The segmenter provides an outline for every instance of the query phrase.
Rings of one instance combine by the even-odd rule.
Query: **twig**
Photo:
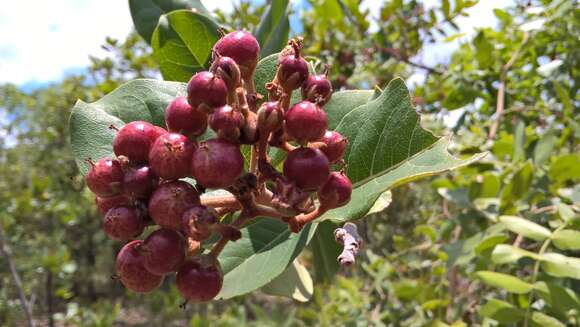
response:
[[[505,101],[505,94],[507,74],[516,61],[520,55],[522,50],[527,43],[529,39],[529,33],[525,31],[522,41],[519,46],[505,65],[502,66],[500,76],[500,80],[499,84],[496,104],[496,108],[495,119],[493,122],[488,135],[488,143],[490,143],[495,137],[497,133],[502,117],[504,113]]]
[[[14,264],[11,257],[9,247],[8,249],[7,241],[4,236],[4,232],[2,227],[0,225],[0,254],[6,259],[14,281],[14,284],[18,292],[22,308],[25,313],[28,324],[28,326],[33,327],[34,323],[32,317],[31,309],[25,295],[21,280]]]
[[[226,195],[222,196],[201,196],[201,203],[202,205],[215,208],[219,207],[232,208],[241,208],[240,204],[236,198],[232,195]]]
[[[444,74],[444,71],[442,71],[436,68],[424,65],[425,64],[418,63],[411,61],[408,57],[401,54],[397,49],[391,48],[386,48],[382,47],[378,49],[390,55],[395,59],[398,61],[403,62],[410,65],[427,71],[427,72],[435,74],[440,75]]]

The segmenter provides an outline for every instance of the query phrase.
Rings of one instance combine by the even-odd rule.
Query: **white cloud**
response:
[[[9,82],[20,84],[32,82],[47,82],[61,79],[67,71],[78,68],[86,67],[90,64],[89,55],[103,56],[105,52],[100,47],[106,36],[121,39],[125,38],[133,27],[127,0],[54,0],[50,1],[3,1],[0,13],[0,83]],[[223,10],[232,10],[232,4],[228,1],[219,1],[205,0],[204,4],[211,10],[219,6]]]

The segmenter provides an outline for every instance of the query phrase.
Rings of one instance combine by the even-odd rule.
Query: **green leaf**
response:
[[[573,310],[580,311],[580,301],[576,292],[568,288],[563,287],[553,283],[548,283],[541,281],[534,284],[534,286],[538,295],[550,306],[555,309],[559,311],[563,314],[569,310]]]
[[[519,294],[525,294],[529,292],[533,289],[533,285],[523,281],[516,277],[511,275],[489,271],[479,271],[475,273],[476,277],[486,284],[491,286],[501,288],[506,290],[509,292]]]
[[[502,191],[502,206],[510,205],[514,205],[512,203],[521,198],[529,192],[534,172],[533,165],[528,161],[522,166],[518,169],[511,179],[510,183],[505,186]]]
[[[342,250],[340,245],[334,240],[334,230],[339,226],[329,221],[324,221],[319,224],[316,232],[310,245],[313,253],[313,259],[315,276],[316,282],[323,282],[332,280],[339,268],[337,258]]]
[[[422,177],[429,176],[466,165],[482,158],[484,154],[478,154],[464,160],[453,157],[446,151],[451,137],[444,137],[438,140],[429,132],[421,128],[418,115],[412,107],[408,90],[401,79],[393,79],[379,97],[356,108],[345,115],[335,129],[349,139],[349,146],[344,157],[347,164],[347,173],[353,184],[352,200],[344,207],[330,211],[324,215],[325,219],[343,221],[360,218],[365,215],[382,193],[394,187]]]
[[[543,270],[547,273],[553,276],[558,277],[566,277],[576,279],[580,279],[580,258],[568,257],[558,253],[545,253],[541,256],[542,266]]]
[[[531,322],[532,320],[534,326],[543,327],[565,327],[566,325],[555,318],[540,312],[536,311],[534,311],[531,316]]]
[[[165,80],[169,80],[187,82],[195,72],[209,68],[212,48],[214,44],[220,37],[218,32],[219,26],[212,20],[206,16],[187,10],[178,10],[169,13],[160,17],[159,22],[152,36],[151,44],[155,60],[159,63],[161,72]]]
[[[493,44],[489,42],[483,30],[481,30],[474,39],[473,43],[475,47],[476,53],[475,55],[480,67],[482,68],[486,68],[490,67],[493,62],[493,58],[492,53],[493,49]]]
[[[494,299],[490,299],[486,304],[481,307],[479,313],[483,316],[497,321],[501,323],[514,323],[522,320],[525,315],[523,311],[515,307],[511,304],[506,302]]]
[[[392,193],[391,191],[387,191],[383,193],[382,193],[369,210],[367,214],[368,215],[381,212],[388,208],[389,206],[392,202]]]
[[[523,257],[526,257],[538,260],[541,258],[535,253],[518,248],[511,245],[501,244],[496,246],[492,252],[492,260],[495,264],[499,264],[512,263],[516,262]]]
[[[514,141],[513,158],[513,162],[522,161],[525,157],[525,141],[526,143],[525,134],[525,130],[526,130],[524,121],[520,120],[517,124],[514,133]]]
[[[558,139],[554,132],[548,132],[540,138],[534,149],[534,160],[535,164],[539,166],[546,162],[547,159],[549,159],[553,152],[556,143]]]
[[[159,81],[143,79],[138,79],[126,83],[97,101],[92,103],[86,103],[79,100],[73,107],[69,122],[72,149],[77,165],[84,175],[88,169],[88,165],[85,160],[89,158],[96,160],[106,156],[113,157],[112,142],[116,132],[108,127],[112,125],[120,127],[129,122],[139,120],[147,121],[159,126],[164,126],[164,111],[167,105],[178,95],[186,95],[186,86],[181,83]]]
[[[550,178],[555,181],[560,183],[569,180],[576,180],[580,179],[580,155],[576,154],[568,154],[559,156],[550,166],[549,174]]]
[[[261,291],[267,294],[272,295],[288,297],[300,302],[307,302],[312,297],[313,291],[313,281],[307,269],[295,259],[289,267],[281,274],[269,283],[261,288]]]
[[[290,26],[287,11],[289,0],[273,0],[270,4],[268,8],[262,17],[254,33],[261,47],[261,58],[281,51],[287,43]]]
[[[513,233],[520,234],[525,237],[538,241],[542,241],[547,238],[551,237],[551,231],[544,227],[526,219],[520,217],[514,216],[501,216],[497,219],[506,226],[508,230],[512,231]]]
[[[224,274],[224,284],[218,298],[227,299],[253,291],[269,283],[286,270],[286,269],[308,243],[316,230],[317,224],[309,224],[298,234],[291,233],[286,224],[278,220],[267,218],[260,218],[256,222],[242,230],[242,238],[235,242],[229,242],[218,258],[222,266]]]
[[[580,231],[563,229],[565,230],[559,230],[555,232],[552,236],[552,240],[556,247],[563,250],[580,250]]]
[[[209,17],[212,17],[208,10],[205,8],[200,0],[129,0],[129,5],[133,22],[138,33],[144,38],[147,43],[151,43],[151,37],[161,15],[168,13],[175,10],[184,9],[191,10]]]
[[[444,250],[448,255],[447,266],[450,267],[454,265],[464,265],[470,262],[475,257],[477,249],[480,245],[502,236],[504,237],[503,232],[506,228],[501,224],[495,224],[484,231],[478,233],[466,239],[460,240],[452,244],[444,246]]]

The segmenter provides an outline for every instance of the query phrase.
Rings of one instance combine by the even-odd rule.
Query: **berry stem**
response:
[[[319,207],[314,210],[308,213],[295,216],[289,219],[287,223],[289,227],[292,232],[297,233],[303,228],[303,226],[321,216],[325,213],[328,209],[321,207]]]
[[[216,208],[220,207],[223,208],[238,209],[242,207],[239,202],[235,197],[230,195],[224,196],[201,196],[201,204],[209,207]]]
[[[250,171],[251,173],[255,173],[257,172],[258,164],[259,152],[259,148],[255,146],[257,145],[252,145],[251,150],[250,167]]]

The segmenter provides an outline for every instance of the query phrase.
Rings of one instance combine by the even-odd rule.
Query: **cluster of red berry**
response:
[[[217,257],[228,241],[234,241],[242,237],[239,228],[249,220],[258,216],[265,216],[283,220],[294,233],[328,210],[346,204],[350,199],[352,187],[350,180],[341,172],[331,172],[332,165],[339,167],[348,142],[339,133],[327,130],[327,118],[322,106],[331,99],[332,87],[325,74],[310,76],[307,63],[301,54],[302,42],[300,38],[291,40],[279,56],[276,77],[266,85],[269,100],[258,106],[263,96],[256,93],[253,82],[254,71],[258,62],[260,47],[255,38],[247,32],[237,31],[223,36],[214,46],[211,70],[195,74],[188,83],[187,97],[177,97],[166,107],[165,120],[167,130],[142,121],[131,122],[118,129],[113,144],[116,159],[104,158],[92,163],[85,179],[91,191],[95,193],[98,209],[104,216],[103,224],[106,234],[114,240],[129,241],[118,254],[116,264],[117,276],[126,287],[137,292],[148,292],[160,285],[166,274],[177,272],[176,283],[179,290],[188,301],[201,302],[213,299],[222,288],[223,276]],[[269,147],[275,147],[287,152],[282,174],[277,171],[269,157]],[[251,145],[249,166],[245,174],[241,145]],[[207,253],[203,253],[201,244],[208,241],[213,234],[220,236]],[[216,134],[214,138],[199,143],[196,139],[206,132],[208,125]],[[142,240],[136,239],[149,224],[160,227]],[[290,106],[291,93],[300,87],[303,100]],[[238,211],[237,220],[227,225],[219,218]],[[213,196],[205,193],[206,188],[227,190],[227,195]],[[195,178],[195,186],[181,179],[189,177]]]

